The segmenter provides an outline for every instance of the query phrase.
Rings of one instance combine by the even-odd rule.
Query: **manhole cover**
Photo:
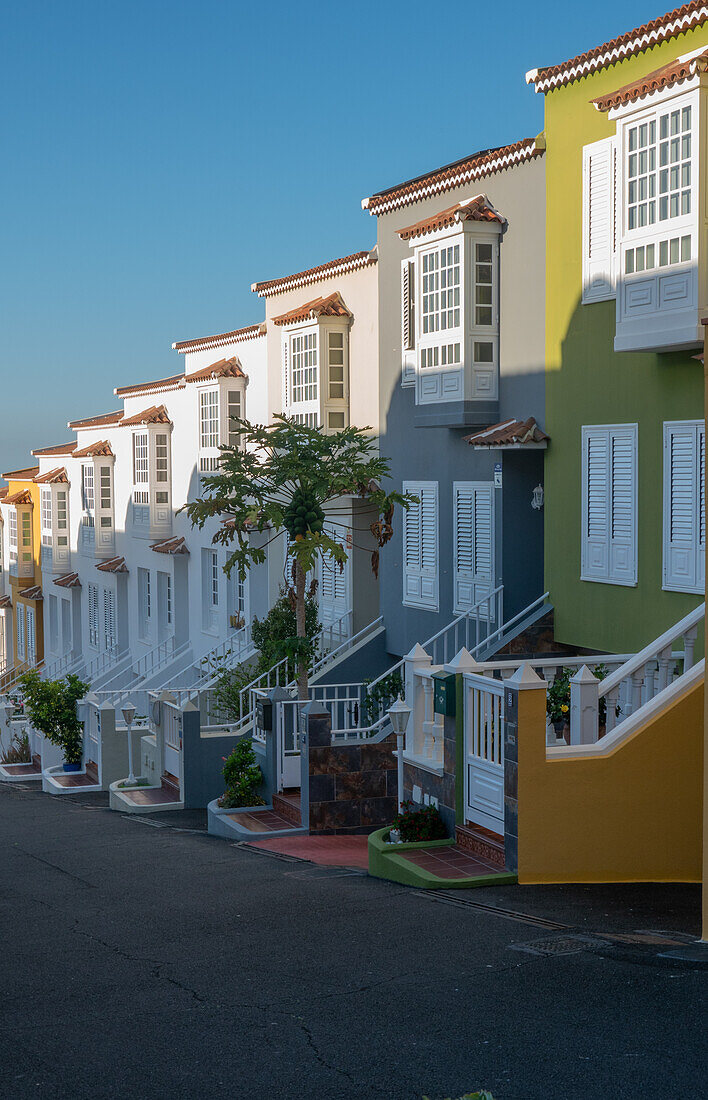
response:
[[[511,945],[512,949],[546,957],[551,956],[575,954],[592,948],[596,948],[600,945],[600,941],[582,936],[556,936],[527,943]]]

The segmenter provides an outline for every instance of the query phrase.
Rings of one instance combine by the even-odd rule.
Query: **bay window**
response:
[[[702,342],[701,303],[706,297],[705,279],[699,272],[699,242],[705,247],[706,227],[698,216],[699,115],[703,108],[697,77],[693,87],[673,84],[619,106],[608,108],[608,119],[617,123],[616,134],[583,149],[583,303],[617,299],[615,350],[674,350]]]
[[[82,518],[82,547],[93,549],[95,542],[95,495],[94,468],[93,463],[82,465],[81,472]]]
[[[283,337],[283,405],[285,413],[299,423],[312,427],[324,425],[325,430],[342,430],[349,422],[348,362],[348,322],[344,323],[338,317],[336,325],[328,318],[306,328],[301,327],[286,332]]]
[[[222,382],[221,386],[201,390],[199,394],[199,474],[210,474],[216,472],[219,468],[221,446],[241,447],[242,443],[241,433],[234,418],[242,419],[245,414],[245,391],[232,385],[229,389]]]
[[[132,511],[134,532],[142,537],[155,537],[169,534],[171,530],[171,465],[170,434],[162,425],[158,427],[151,425],[148,429],[134,432],[132,438],[133,502]],[[112,501],[112,468],[107,468],[101,473],[104,498],[107,505]],[[112,507],[105,515],[113,525]]]
[[[482,194],[426,220],[398,231],[402,240],[408,240],[414,257],[401,263],[401,301],[402,385],[416,385],[416,423],[458,426],[492,423],[498,412],[499,279],[500,233],[505,220]]]

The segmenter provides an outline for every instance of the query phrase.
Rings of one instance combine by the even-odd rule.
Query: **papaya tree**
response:
[[[379,550],[392,538],[394,509],[397,504],[407,508],[413,497],[383,488],[382,483],[390,477],[389,461],[378,454],[370,428],[349,427],[333,432],[295,422],[294,418],[278,414],[270,425],[259,425],[234,417],[242,446],[222,446],[218,471],[203,478],[203,496],[184,506],[194,526],[201,528],[211,516],[225,519],[212,540],[231,549],[225,567],[228,576],[235,568],[242,582],[251,566],[266,561],[267,548],[277,539],[285,537],[292,568],[290,596],[296,613],[296,635],[289,641],[288,652],[297,669],[299,698],[308,699],[308,669],[311,644],[306,635],[306,579],[320,560],[343,571],[350,550],[326,530],[325,519],[342,499],[351,496],[364,500],[374,517],[370,527],[374,547],[371,557],[372,571],[378,576]],[[336,523],[343,528],[352,527],[343,521],[340,508]],[[265,534],[265,540],[253,541],[252,532]],[[356,532],[352,531],[350,542],[355,545]]]

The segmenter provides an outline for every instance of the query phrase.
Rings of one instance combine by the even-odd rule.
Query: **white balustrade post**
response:
[[[582,665],[576,674],[570,679],[570,745],[591,744],[598,742],[599,734],[598,710],[599,706],[599,682],[587,665]]]
[[[606,702],[606,733],[611,732],[615,727],[617,716],[617,709],[619,698],[619,685],[609,690],[605,696]]]
[[[408,749],[412,744],[414,753],[419,754],[422,750],[424,713],[422,692],[419,688],[420,678],[416,675],[416,671],[431,667],[432,659],[418,642],[409,652],[404,659],[405,700],[411,711],[411,717],[408,723],[406,733],[406,742]]]
[[[642,702],[642,690],[644,679],[644,668],[631,675],[631,697],[630,714],[641,708]]]
[[[418,677],[422,683],[423,692],[424,708],[423,733],[424,737],[423,748],[423,754],[426,759],[431,759],[433,754],[434,734],[435,717],[434,710],[434,683],[431,677],[426,675]]]
[[[685,632],[683,639],[684,643],[684,666],[683,670],[684,674],[694,665],[694,651],[697,634],[697,627],[693,627]]]
[[[672,647],[670,644],[658,653],[658,691],[661,692],[669,685],[673,660],[672,655]]]

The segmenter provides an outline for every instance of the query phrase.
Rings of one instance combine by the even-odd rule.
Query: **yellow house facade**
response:
[[[2,541],[9,583],[8,588],[0,597],[1,623],[0,654],[4,655],[4,667],[0,666],[6,679],[20,671],[40,663],[44,658],[43,629],[43,599],[42,590],[40,488],[35,479],[40,474],[37,466],[2,474],[9,484],[0,502],[3,524]]]

